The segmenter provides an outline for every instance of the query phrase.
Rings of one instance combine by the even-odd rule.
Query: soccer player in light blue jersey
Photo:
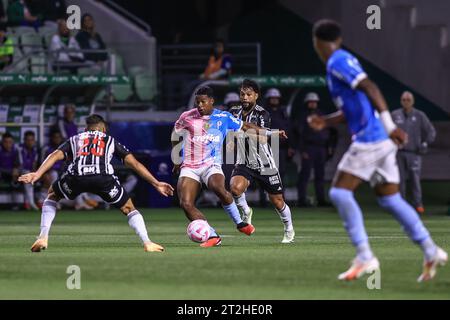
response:
[[[256,229],[251,224],[243,221],[232,195],[225,188],[225,178],[221,168],[222,160],[222,145],[228,131],[251,130],[257,135],[270,136],[273,131],[259,127],[236,118],[226,111],[221,111],[214,108],[213,90],[206,85],[197,90],[195,96],[195,108],[183,113],[176,122],[174,128],[175,135],[171,138],[173,147],[179,144],[178,137],[183,136],[183,157],[181,165],[175,162],[174,172],[180,171],[177,189],[181,207],[190,221],[199,219],[206,220],[205,216],[195,207],[195,201],[203,183],[218,196],[224,209],[236,225],[238,231],[250,236]],[[206,247],[217,246],[221,244],[221,238],[211,226],[211,234],[209,239],[199,246]],[[281,137],[287,138],[284,131],[278,131]]]
[[[424,255],[423,273],[416,279],[420,282],[430,280],[435,276],[437,267],[446,263],[448,259],[447,253],[435,244],[416,212],[399,194],[399,174],[396,158],[397,149],[406,141],[407,135],[399,128],[393,122],[383,95],[375,84],[370,80],[357,59],[349,52],[341,48],[342,38],[339,24],[331,20],[321,20],[315,23],[313,30],[313,45],[320,59],[326,64],[327,74],[327,84],[333,100],[339,111],[326,116],[313,116],[308,119],[311,128],[319,130],[331,125],[346,121],[353,137],[352,143],[340,162],[329,195],[340,215],[349,236],[358,253],[347,271],[339,275],[339,280],[353,280],[379,269],[379,262],[371,250],[365,229],[361,210],[353,195],[354,190],[364,181],[368,181],[374,189],[380,206],[391,213],[399,222],[411,240],[422,248]]]

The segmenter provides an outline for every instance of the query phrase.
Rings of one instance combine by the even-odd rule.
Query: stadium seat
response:
[[[112,92],[114,96],[115,100],[120,101],[120,102],[125,101],[133,95],[133,91],[131,85],[129,84],[123,84],[119,85],[112,85]]]
[[[20,41],[22,49],[22,52],[25,54],[38,50],[42,49],[42,38],[36,33],[25,33],[20,35]]]
[[[111,56],[114,55],[115,59],[114,58],[115,64],[115,74],[125,74],[124,61],[123,57],[117,53],[112,53]]]
[[[145,73],[148,70],[143,66],[133,66],[128,68],[128,73],[130,76],[134,76],[136,75]]]
[[[153,76],[152,76],[148,74],[139,74],[134,77],[135,89],[136,93],[140,100],[144,101],[148,101],[152,99],[155,95],[156,88],[155,87],[155,82]]]
[[[57,33],[57,28],[56,26],[52,26],[44,25],[45,26],[41,26],[38,30],[38,34],[42,35],[41,36],[45,35],[49,33],[53,34]]]
[[[20,35],[28,33],[32,33],[36,34],[36,32],[34,28],[33,27],[23,26],[19,26],[17,27],[13,27],[11,28],[13,31],[17,36],[22,36]]]
[[[24,57],[20,50],[16,49],[14,52],[13,59],[13,64],[16,64],[12,70],[11,69],[11,73],[29,73],[29,70],[28,59],[23,59],[21,62],[20,60]],[[16,62],[18,61],[20,61],[17,65]]]
[[[30,60],[31,69],[31,73],[36,74],[44,74],[48,73],[47,70],[47,61],[46,57],[44,53],[40,53],[40,54],[33,55]]]

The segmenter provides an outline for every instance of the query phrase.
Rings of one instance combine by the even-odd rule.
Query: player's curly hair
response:
[[[313,36],[321,40],[326,41],[332,42],[337,40],[337,39],[341,37],[341,29],[340,25],[336,21],[328,19],[321,19],[314,24],[313,29]]]
[[[195,95],[197,96],[201,95],[205,95],[210,98],[214,98],[213,93],[213,89],[211,87],[207,86],[202,86],[196,91]]]
[[[260,88],[259,84],[255,81],[250,79],[244,79],[239,89],[239,90],[245,88],[249,88],[253,90],[253,91],[259,95],[260,93]]]

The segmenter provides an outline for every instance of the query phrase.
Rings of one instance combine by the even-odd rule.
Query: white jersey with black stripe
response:
[[[70,161],[67,171],[68,174],[77,176],[100,175],[114,175],[114,169],[111,163],[113,156],[116,156],[123,160],[130,152],[127,148],[118,142],[111,136],[99,131],[86,131],[70,138],[61,145],[58,149],[64,152],[65,158],[66,160]]]
[[[261,171],[263,169],[269,169],[275,172],[278,170],[273,155],[271,147],[269,143],[259,143],[254,139],[248,137],[245,133],[241,132],[238,136],[237,141],[237,164],[245,164],[248,168]],[[232,115],[246,122],[251,123],[263,128],[270,129],[271,125],[271,120],[270,113],[262,107],[256,104],[248,113],[244,111],[241,105],[231,107],[229,111]]]

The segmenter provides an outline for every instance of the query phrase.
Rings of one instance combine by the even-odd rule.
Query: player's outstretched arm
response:
[[[307,121],[310,127],[318,131],[322,130],[326,127],[336,125],[340,123],[345,122],[345,117],[342,111],[338,111],[324,116],[315,115],[317,114],[312,115],[307,118]]]
[[[146,181],[152,185],[160,193],[165,196],[173,196],[174,188],[169,184],[158,180],[148,171],[146,167],[139,162],[132,154],[128,154],[124,159],[125,165],[130,168],[137,173]]]
[[[357,89],[363,91],[371,101],[375,109],[379,112],[381,120],[386,131],[391,139],[396,143],[400,145],[406,143],[407,139],[407,135],[404,131],[397,127],[393,121],[391,116],[386,102],[383,95],[376,84],[368,78],[365,78],[358,84]]]
[[[244,122],[241,129],[245,132],[247,133],[247,131],[252,130],[258,135],[267,139],[266,137],[269,137],[274,134],[279,134],[281,138],[286,139],[288,138],[286,131],[277,129],[267,130],[269,129],[262,128],[252,123],[246,122]]]
[[[18,181],[26,183],[30,183],[33,184],[41,178],[45,172],[47,172],[56,162],[64,159],[65,157],[64,153],[60,150],[56,150],[50,154],[44,161],[36,172],[33,172],[22,175],[18,178]]]

